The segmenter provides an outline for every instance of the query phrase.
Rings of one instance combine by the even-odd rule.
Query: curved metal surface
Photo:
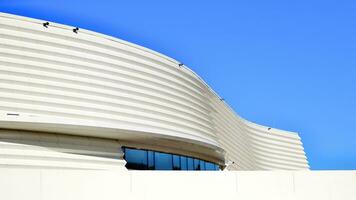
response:
[[[294,133],[287,132],[256,125],[237,116],[199,76],[178,62],[154,51],[111,37],[81,29],[75,34],[72,27],[51,23],[47,28],[43,26],[44,21],[0,13],[0,116],[0,128],[16,128],[40,131],[66,133],[135,141],[138,137],[143,141],[147,138],[163,138],[173,141],[184,141],[189,144],[206,148],[215,153],[214,157],[231,162],[228,167],[232,169],[266,170],[281,169],[308,169],[308,165],[299,136]]]

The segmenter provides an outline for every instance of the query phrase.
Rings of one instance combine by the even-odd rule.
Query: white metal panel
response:
[[[123,153],[121,148],[121,144],[114,140],[95,138],[91,137],[75,136],[60,134],[46,133],[30,132],[15,130],[0,130],[0,167],[6,167],[15,168],[19,167],[32,168],[70,169],[114,170],[115,169],[126,170],[125,166],[126,162],[123,159]]]
[[[23,118],[29,127],[42,131],[48,131],[54,124],[58,127],[57,131],[61,132],[68,123],[74,126],[93,127],[103,128],[101,132],[94,133],[94,136],[116,139],[134,139],[137,135],[183,141],[210,149],[217,152],[221,159],[225,159],[229,169],[247,170],[304,169],[309,168],[300,138],[297,134],[256,125],[237,116],[227,104],[196,74],[175,60],[145,48],[118,39],[81,29],[77,34],[72,31],[72,27],[51,23],[47,29],[42,25],[44,21],[4,14],[0,14],[0,114],[5,117],[0,118],[0,127],[5,128],[18,128]],[[93,136],[93,131],[87,133],[80,128],[69,133],[73,134]],[[8,113],[21,116],[9,116]],[[220,147],[226,151],[223,155]]]

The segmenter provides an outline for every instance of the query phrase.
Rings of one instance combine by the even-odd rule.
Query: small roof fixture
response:
[[[77,27],[73,29],[73,32],[77,34],[79,29],[78,27]]]
[[[225,165],[225,169],[227,169],[231,166],[235,166],[233,165],[238,166],[235,162],[230,160],[231,161],[228,161]]]
[[[17,113],[7,113],[7,116],[19,116],[19,114]]]
[[[46,28],[48,28],[49,24],[49,22],[45,22],[44,24],[43,22],[43,26]]]
[[[179,63],[178,66],[181,67],[185,64],[182,63]]]

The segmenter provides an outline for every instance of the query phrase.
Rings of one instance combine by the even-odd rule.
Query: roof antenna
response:
[[[185,64],[182,63],[179,63],[178,66],[181,67]]]
[[[43,26],[46,28],[48,28],[49,24],[49,22],[45,22],[44,24],[43,22]]]
[[[77,34],[79,29],[78,27],[77,27],[73,29],[73,32]]]

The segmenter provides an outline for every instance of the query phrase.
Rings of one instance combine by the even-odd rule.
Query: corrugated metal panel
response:
[[[80,29],[78,34],[74,33],[71,27],[51,23],[47,29],[42,25],[43,21],[9,15],[0,14],[0,112],[5,113],[14,112],[34,117],[34,122],[40,118],[54,119],[53,123],[61,124],[60,119],[73,121],[73,123],[87,121],[88,125],[103,124],[108,128],[138,132],[146,134],[159,134],[163,137],[186,139],[199,145],[206,144],[218,150],[221,146],[226,152],[226,160],[236,163],[229,166],[230,169],[302,169],[308,167],[300,138],[295,134],[255,125],[240,118],[223,102],[219,98],[211,88],[194,73],[174,60],[151,50],[110,37]],[[98,133],[98,137],[113,137]]]
[[[30,168],[37,167],[42,168],[71,169],[88,169],[111,170],[116,169],[121,170],[125,170],[125,166],[126,162],[123,159],[123,153],[121,149],[121,145],[115,140],[104,139],[88,137],[74,136],[55,134],[10,130],[0,130],[0,166],[5,167],[26,167]]]

